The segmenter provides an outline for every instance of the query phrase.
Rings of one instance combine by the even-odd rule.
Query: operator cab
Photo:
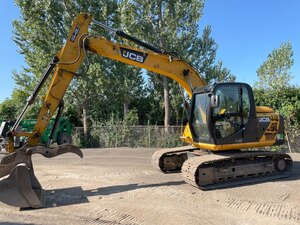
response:
[[[222,83],[196,88],[193,94],[190,115],[190,128],[194,142],[198,142],[219,145],[226,144],[252,142],[257,141],[257,123],[255,105],[252,89],[248,84],[242,83]]]

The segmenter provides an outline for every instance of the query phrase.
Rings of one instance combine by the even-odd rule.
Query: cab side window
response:
[[[250,99],[248,89],[246,87],[242,87],[243,89],[242,103],[243,107],[243,123],[244,125],[248,123],[248,121],[250,114]]]
[[[247,88],[235,85],[228,85],[224,86],[220,85],[215,91],[215,94],[219,96],[219,107],[213,108],[212,113],[212,121],[216,131],[215,135],[219,138],[223,138],[231,135],[243,128],[243,127],[248,121],[249,116],[250,112],[250,107],[249,94]]]

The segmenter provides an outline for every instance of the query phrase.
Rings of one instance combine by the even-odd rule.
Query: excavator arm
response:
[[[32,154],[41,154],[46,157],[51,158],[66,153],[74,153],[82,157],[83,155],[80,149],[72,145],[61,145],[54,149],[38,145],[39,141],[55,112],[58,111],[56,121],[61,113],[63,106],[63,97],[69,86],[73,78],[78,75],[76,72],[83,63],[88,51],[93,52],[99,55],[154,72],[168,77],[178,82],[191,98],[194,87],[204,86],[205,82],[193,67],[183,60],[161,51],[121,31],[114,30],[92,19],[92,15],[85,13],[81,13],[75,19],[72,26],[63,48],[57,53],[52,62],[31,96],[27,100],[25,107],[11,130],[7,135],[9,138],[6,149],[10,154],[2,158],[0,165],[0,201],[15,206],[25,208],[39,208],[44,206],[44,192],[36,177],[35,177],[31,159]],[[17,132],[16,129],[29,106],[34,103],[37,96],[53,70],[54,70],[53,76],[46,94],[43,99],[40,111],[38,115],[36,123],[32,132]],[[93,22],[121,37],[128,39],[149,50],[139,49],[114,43],[101,37],[88,34],[88,28],[91,22]],[[14,136],[24,136],[28,138],[28,142],[20,148],[14,148]],[[192,140],[188,128],[186,128],[186,140]]]

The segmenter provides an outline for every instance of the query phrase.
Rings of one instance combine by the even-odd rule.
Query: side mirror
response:
[[[210,103],[212,109],[213,108],[219,107],[219,96],[217,95],[211,95],[210,99],[211,97],[211,105]]]

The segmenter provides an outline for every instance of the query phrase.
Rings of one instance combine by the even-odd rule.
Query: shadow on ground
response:
[[[32,223],[25,223],[21,222],[23,223],[8,222],[0,222],[0,225],[35,225]]]
[[[300,161],[293,161],[293,168],[290,176],[282,180],[299,180],[300,178]]]
[[[140,184],[136,183],[132,184],[121,185],[102,187],[90,190],[83,190],[80,186],[68,188],[49,190],[46,191],[46,207],[56,207],[77,204],[88,203],[88,197],[95,196],[108,195],[130,191],[141,189],[154,187],[169,186],[178,186],[186,183],[183,181],[174,181],[172,182],[168,182],[152,184]],[[282,182],[296,180],[300,180],[300,161],[294,161],[293,165],[293,169],[291,174],[289,177],[276,180],[274,181],[278,182]],[[243,186],[252,185],[259,183],[271,182],[269,181],[255,182],[250,184],[236,185],[231,187],[227,187],[226,189],[239,186]]]
[[[119,193],[141,189],[154,187],[167,186],[172,186],[181,185],[185,183],[184,181],[176,181],[174,182],[169,182],[154,184],[139,184],[135,183],[133,184],[121,185],[102,187],[90,190],[83,190],[80,186],[68,188],[49,190],[46,191],[46,208],[63,206],[77,204],[88,203],[88,197],[94,196],[109,195]]]

